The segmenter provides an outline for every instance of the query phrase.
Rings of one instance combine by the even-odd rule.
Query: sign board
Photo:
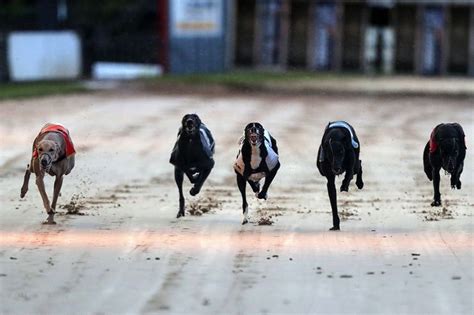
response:
[[[171,32],[172,36],[177,37],[217,37],[222,35],[223,29],[223,0],[174,0],[170,2],[170,10]]]
[[[37,31],[33,32],[13,32],[8,35],[7,43],[7,61],[11,79],[15,81],[48,80],[63,79],[77,79],[81,74],[81,44],[79,36],[73,31]]]

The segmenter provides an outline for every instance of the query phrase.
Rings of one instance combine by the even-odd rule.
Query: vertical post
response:
[[[290,26],[290,21],[289,21],[291,17],[290,12],[291,8],[290,3],[291,0],[283,0],[281,9],[280,22],[281,27],[280,32],[280,36],[279,49],[280,51],[278,63],[281,68],[286,69],[288,62],[288,53]]]
[[[443,5],[442,10],[443,10],[444,22],[444,27],[442,28],[441,39],[441,44],[440,71],[440,75],[446,75],[448,71],[449,50],[450,46],[449,44],[450,38],[449,34],[451,25],[449,10],[447,5]]]
[[[253,61],[254,65],[259,66],[261,65],[260,51],[262,46],[262,33],[260,20],[262,15],[262,7],[258,0],[255,1],[254,31],[253,56]]]
[[[315,30],[316,22],[316,13],[315,15],[316,7],[316,1],[310,1],[308,7],[308,30],[307,34],[306,57],[306,68],[309,70],[314,70],[316,67],[315,59],[314,57],[316,45],[315,38],[316,34]]]
[[[391,18],[391,25],[393,29],[394,34],[393,39],[393,58],[392,62],[393,66],[392,70],[392,74],[396,74],[398,69],[397,68],[397,64],[398,58],[397,54],[398,50],[398,39],[397,35],[400,29],[400,25],[398,17],[399,17],[399,7],[395,4],[392,9]]]
[[[169,66],[169,11],[168,0],[157,0],[157,20],[159,46],[158,51],[158,61],[162,66],[164,72],[169,72],[170,69]]]
[[[237,20],[236,16],[237,12],[237,0],[228,0],[225,4],[224,13],[227,22],[225,26],[225,34],[224,32],[225,40],[225,69],[228,70],[233,68],[235,64],[235,54],[236,36]]]
[[[415,42],[415,51],[414,55],[415,61],[415,73],[421,76],[423,69],[422,63],[423,45],[424,36],[423,33],[423,22],[424,6],[419,3],[416,7],[416,19]]]
[[[336,15],[337,15],[335,40],[334,57],[333,55],[334,61],[334,65],[333,70],[339,73],[342,69],[342,62],[343,40],[343,35],[344,11],[344,7],[342,1],[338,0],[336,3]]]
[[[360,27],[360,40],[359,61],[359,71],[366,72],[365,61],[365,39],[368,22],[368,16],[369,12],[368,8],[366,4],[363,4],[361,16]]]
[[[468,54],[469,58],[468,65],[469,71],[469,75],[474,77],[474,5],[472,5],[470,9],[470,13],[469,34],[469,52]]]

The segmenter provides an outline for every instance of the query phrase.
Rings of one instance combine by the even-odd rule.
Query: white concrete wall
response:
[[[79,37],[74,31],[36,31],[32,32],[13,32],[8,35],[7,44],[7,62],[9,69],[11,81],[49,80],[62,79],[75,79],[80,77],[82,61],[81,52],[81,42]]]

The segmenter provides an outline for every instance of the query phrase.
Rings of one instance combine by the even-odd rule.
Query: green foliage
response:
[[[169,75],[154,79],[157,82],[172,82],[190,84],[203,84],[201,85],[211,84],[246,87],[255,87],[267,83],[273,82],[296,81],[319,80],[326,80],[336,78],[341,78],[341,74],[323,73],[317,73],[306,71],[231,71],[226,73],[210,74]]]
[[[86,91],[86,88],[81,84],[77,82],[31,82],[27,83],[12,83],[0,84],[0,100],[23,98],[27,98],[51,95],[74,93]]]

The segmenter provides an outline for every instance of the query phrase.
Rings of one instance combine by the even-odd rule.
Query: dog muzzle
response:
[[[248,138],[251,145],[255,146],[259,146],[261,143],[261,138],[259,134],[257,133],[251,133]]]
[[[49,154],[41,154],[39,158],[40,169],[42,170],[49,171],[49,170],[51,167],[53,159],[52,158]]]

